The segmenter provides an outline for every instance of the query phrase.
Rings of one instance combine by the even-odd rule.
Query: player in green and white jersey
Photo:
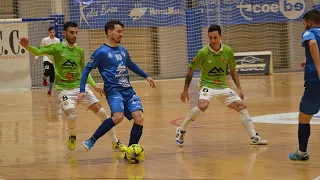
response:
[[[49,76],[49,86],[47,94],[47,97],[51,97],[51,91],[53,87],[54,83],[54,68],[52,63],[53,59],[53,57],[51,56],[43,56],[43,64],[44,68],[43,81],[43,85],[46,86],[48,85],[47,80]],[[51,44],[55,44],[60,43],[60,41],[59,39],[55,37],[55,32],[54,27],[49,27],[48,32],[49,36],[42,39],[40,46],[47,46]],[[35,56],[34,62],[38,62],[39,58],[38,56]]]
[[[240,115],[240,119],[243,126],[248,131],[252,141],[252,144],[266,145],[267,141],[261,138],[255,130],[247,109],[243,102],[244,97],[237,72],[233,51],[230,47],[221,43],[222,38],[220,25],[211,25],[208,30],[209,44],[207,45],[197,52],[196,57],[189,64],[189,69],[185,81],[184,89],[181,95],[181,100],[185,103],[187,98],[189,101],[189,96],[188,89],[193,76],[194,71],[200,68],[199,75],[200,80],[199,84],[200,88],[198,103],[198,105],[190,110],[189,114],[186,118],[181,126],[176,129],[176,142],[179,146],[183,146],[184,136],[188,127],[196,118],[199,114],[207,109],[212,98],[216,98],[230,108],[236,110]],[[226,77],[227,65],[230,71],[232,78],[237,87],[239,95],[227,86],[226,81]]]
[[[37,48],[29,45],[28,39],[24,37],[20,39],[20,44],[35,56],[44,55],[50,55],[54,57],[54,70],[55,74],[54,85],[59,94],[59,98],[62,103],[62,107],[65,113],[69,117],[67,122],[69,130],[69,136],[68,147],[70,150],[74,150],[76,145],[76,125],[77,115],[75,108],[80,88],[80,82],[82,71],[85,67],[84,50],[75,44],[78,32],[77,23],[69,21],[64,24],[64,42],[57,44],[52,44],[48,46]],[[87,96],[81,102],[81,104],[92,111],[103,121],[109,117],[106,112],[98,102],[99,101],[90,89],[86,86],[86,92]],[[114,129],[109,133],[112,139],[112,148],[121,151],[126,151],[127,147],[118,140]],[[87,82],[94,88],[94,89],[102,95],[103,93],[103,88],[97,87],[90,74]]]

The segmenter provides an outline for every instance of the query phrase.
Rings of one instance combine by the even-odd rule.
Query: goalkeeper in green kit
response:
[[[84,50],[75,44],[78,32],[78,27],[76,23],[69,21],[64,24],[64,41],[58,44],[53,44],[48,46],[37,48],[29,45],[29,40],[24,37],[20,39],[20,44],[32,54],[36,56],[45,55],[52,55],[54,58],[54,71],[55,75],[54,86],[58,93],[59,99],[62,103],[62,107],[68,118],[67,122],[69,130],[69,134],[68,147],[70,150],[74,150],[76,146],[76,122],[78,117],[75,109],[80,86],[80,82],[82,71],[85,67]],[[83,106],[92,111],[103,121],[109,117],[106,112],[98,102],[99,101],[90,89],[86,86],[86,97],[80,102]],[[114,128],[108,133],[112,139],[112,149],[126,152],[127,147],[118,140]],[[87,83],[91,85],[94,89],[102,95],[103,89],[96,86],[94,81],[90,75],[89,75]]]

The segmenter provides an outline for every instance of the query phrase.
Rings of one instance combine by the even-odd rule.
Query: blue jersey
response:
[[[313,28],[306,30],[302,35],[302,46],[305,47],[306,60],[306,64],[304,72],[304,76],[305,86],[308,87],[320,87],[320,82],[316,68],[311,55],[309,47],[307,43],[307,41],[312,40],[316,40],[319,48],[320,48],[320,28]]]
[[[140,69],[131,59],[127,50],[127,49],[121,46],[113,47],[104,44],[93,53],[90,60],[87,65],[88,68],[93,69],[98,68],[99,71],[104,81],[104,86],[105,92],[125,90],[131,88],[129,76],[128,68],[137,74],[147,79],[147,74]]]

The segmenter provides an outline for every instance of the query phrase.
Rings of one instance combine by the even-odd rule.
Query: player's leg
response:
[[[296,152],[292,153],[289,154],[289,158],[292,160],[308,160],[309,156],[307,152],[307,147],[310,134],[310,121],[314,114],[316,114],[319,110],[320,105],[318,101],[320,94],[319,95],[320,89],[318,88],[306,88],[302,97],[300,104],[299,122],[298,127],[298,132],[299,148]]]
[[[94,145],[97,140],[112,129],[115,125],[119,124],[123,119],[123,113],[124,109],[123,104],[123,100],[121,94],[118,92],[111,92],[113,93],[108,93],[106,97],[110,107],[112,116],[111,118],[108,118],[104,121],[102,123],[91,137],[91,138],[83,142],[83,144],[84,146],[87,151],[91,149]]]
[[[47,78],[50,74],[49,70],[50,68],[50,62],[46,61],[43,62],[44,68],[43,81],[43,85],[46,86],[48,85],[47,80]]]
[[[258,133],[256,133],[252,120],[249,114],[246,106],[241,99],[237,93],[236,93],[232,90],[228,88],[221,90],[221,93],[219,98],[217,99],[222,100],[223,100],[226,105],[230,108],[236,110],[239,114],[241,123],[246,130],[247,130],[252,140],[252,143],[250,144],[263,145],[267,145],[267,140],[261,138]]]
[[[49,66],[49,71],[48,69],[49,73],[49,89],[47,95],[49,97],[51,96],[51,92],[53,88],[54,84],[54,80],[55,76],[54,71],[54,67],[52,63],[50,63]]]
[[[124,103],[124,116],[129,120],[133,119],[134,121],[130,134],[129,144],[128,147],[132,145],[133,144],[138,144],[142,135],[143,131],[143,127],[144,121],[142,104],[139,98],[133,90],[129,90],[129,91],[124,93],[125,100]],[[123,158],[127,159],[125,154],[125,157]]]
[[[102,107],[98,101],[99,101],[93,93],[87,86],[86,88],[86,92],[87,94],[81,103],[82,104],[97,115],[101,121],[102,122],[109,118],[104,108],[102,108]],[[112,140],[112,147],[114,150],[118,150],[124,152],[127,150],[127,147],[119,141],[116,135],[115,128],[114,126],[113,129],[112,127],[108,133],[108,134]]]
[[[138,144],[140,139],[142,135],[144,119],[143,114],[143,110],[141,102],[139,98],[133,90],[127,94],[129,98],[125,100],[124,105],[124,116],[129,120],[133,119],[134,121],[134,123],[131,130],[129,143],[128,147],[129,146],[133,144]],[[129,93],[130,93],[132,94],[130,95]]]
[[[185,119],[181,126],[176,129],[176,141],[177,145],[182,146],[183,146],[184,138],[185,132],[186,134],[186,130],[190,125],[197,117],[200,113],[205,111],[209,106],[210,99],[214,96],[213,92],[212,92],[213,90],[209,88],[204,87],[200,90],[199,95],[198,105],[190,110],[188,115]]]
[[[62,106],[63,110],[67,116],[67,122],[69,133],[68,147],[70,150],[74,150],[76,146],[76,130],[77,114],[75,110],[76,102],[76,100],[78,92],[77,90],[62,90],[59,94],[59,98],[62,102]]]

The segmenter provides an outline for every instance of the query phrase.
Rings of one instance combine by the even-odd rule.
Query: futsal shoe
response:
[[[309,157],[308,153],[304,153],[304,155],[299,155],[298,150],[296,152],[292,153],[289,154],[289,158],[294,161],[305,161],[309,159]]]
[[[68,146],[69,150],[74,150],[76,146],[76,136],[69,136]]]
[[[181,128],[179,126],[176,130],[176,142],[178,146],[182,147],[184,142],[184,136],[186,132],[187,131],[183,131],[179,129]]]
[[[112,142],[112,148],[113,150],[117,150],[121,152],[126,152],[127,151],[127,147],[118,140],[117,142]]]
[[[267,140],[264,139],[260,137],[258,133],[255,134],[257,135],[251,138],[252,140],[251,146],[252,145],[267,145],[268,144]]]
[[[83,145],[86,150],[87,151],[88,151],[94,146],[94,142],[90,139],[89,139],[85,141],[83,141]]]

